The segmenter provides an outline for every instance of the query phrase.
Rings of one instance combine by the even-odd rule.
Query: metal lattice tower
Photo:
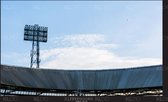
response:
[[[37,41],[33,41],[32,44],[32,49],[30,54],[31,60],[30,67],[33,68],[34,67],[39,68],[40,59],[39,58],[40,53],[39,50],[39,42]]]
[[[40,55],[40,51],[39,42],[47,42],[47,35],[48,29],[47,27],[43,27],[36,24],[34,25],[25,25],[24,32],[24,40],[28,41],[32,41],[32,48],[30,56],[31,58],[30,67],[33,68],[39,68],[40,66],[40,57],[39,59]]]

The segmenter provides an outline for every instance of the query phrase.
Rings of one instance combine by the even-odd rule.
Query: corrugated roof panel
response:
[[[35,88],[57,89],[72,90],[103,90],[124,89],[136,88],[155,87],[161,87],[162,85],[162,67],[161,65],[145,67],[132,68],[124,69],[101,70],[70,70],[72,71],[66,70],[59,70],[39,69],[34,69],[17,67],[11,66],[1,65],[1,84],[11,85],[15,86],[19,86]]]

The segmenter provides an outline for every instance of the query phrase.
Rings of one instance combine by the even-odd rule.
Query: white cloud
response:
[[[93,70],[102,69],[112,69],[127,68],[141,66],[155,65],[162,64],[162,59],[160,58],[137,58],[133,56],[123,57],[115,53],[110,49],[116,48],[119,46],[117,44],[109,43],[105,43],[106,39],[103,35],[99,34],[94,34],[86,35],[82,34],[80,35],[70,35],[58,38],[59,43],[64,43],[62,47],[57,47],[45,50],[41,50],[40,53],[41,62],[40,65],[41,68],[54,69],[63,69],[90,70],[95,69]],[[12,52],[14,53],[6,54],[2,54],[1,59],[2,57],[2,61],[5,65],[7,61],[11,60],[10,64],[13,63],[20,66],[29,65],[30,60],[29,59],[29,54],[17,53]],[[67,46],[66,44],[69,44],[70,42],[71,44]]]
[[[101,49],[113,49],[116,48],[114,49],[118,48],[119,45],[118,44],[106,43],[104,44],[99,44],[95,46],[93,46],[93,47]]]
[[[55,38],[54,38],[50,40],[52,44],[54,41],[54,44],[58,47],[83,47],[102,48],[102,49],[107,48],[109,49],[116,48],[120,45],[116,44],[108,43],[105,43],[106,39],[105,41],[106,37],[102,34],[75,34],[71,35],[67,35]]]
[[[141,66],[156,65],[163,63],[162,62],[162,60],[158,58],[135,58],[131,56],[126,57],[122,57],[116,54],[111,50],[108,49],[111,48],[117,48],[118,46],[117,44],[107,43],[105,43],[106,39],[105,36],[104,36],[100,34],[81,34],[77,35],[70,35],[59,38],[56,40],[60,42],[54,42],[57,43],[63,43],[63,47],[59,47],[47,50],[45,50],[41,51],[41,57],[42,61],[41,66],[42,68],[61,69],[79,69],[77,70],[84,69],[106,69],[125,68]]]
[[[161,59],[153,58],[143,58],[139,59],[123,57],[118,56],[112,52],[109,52],[111,51],[95,48],[89,48],[85,47],[77,48],[69,47],[71,48],[57,48],[43,51],[42,56],[43,63],[44,62],[41,67],[45,68],[58,69],[107,69],[124,68],[140,66],[154,65],[161,64]],[[50,61],[47,61],[48,60]]]
[[[63,40],[66,41],[70,42],[74,45],[78,44],[78,43],[82,45],[89,44],[93,44],[104,41],[105,40],[103,35],[99,34],[78,34],[74,35],[69,35],[65,36]]]
[[[71,46],[75,47],[74,46],[76,47],[87,46],[93,46],[102,42],[104,42],[105,38],[104,35],[100,34],[75,34],[71,35],[67,35],[55,38],[54,38],[50,41],[53,41],[55,44],[60,45],[63,47]]]

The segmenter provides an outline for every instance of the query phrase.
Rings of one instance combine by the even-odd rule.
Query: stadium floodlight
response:
[[[39,49],[39,42],[47,42],[48,27],[38,26],[40,25],[36,24],[34,25],[25,25],[24,30],[24,40],[27,41],[32,41],[32,48],[30,56],[31,56],[31,61],[30,66],[32,69],[35,65],[37,69],[38,68],[39,68],[40,59],[39,58],[40,54]]]

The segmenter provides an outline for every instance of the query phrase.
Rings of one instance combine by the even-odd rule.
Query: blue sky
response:
[[[8,1],[2,1],[1,14],[1,58],[2,64],[24,66],[29,67],[30,62],[30,58],[31,42],[27,42],[23,40],[23,29],[25,24],[33,25],[37,24],[48,27],[48,43],[40,43],[41,55],[41,68],[70,69],[97,69],[124,68],[128,67],[141,66],[162,64],[162,2],[160,1],[99,1],[42,1],[14,1],[16,2]]]

